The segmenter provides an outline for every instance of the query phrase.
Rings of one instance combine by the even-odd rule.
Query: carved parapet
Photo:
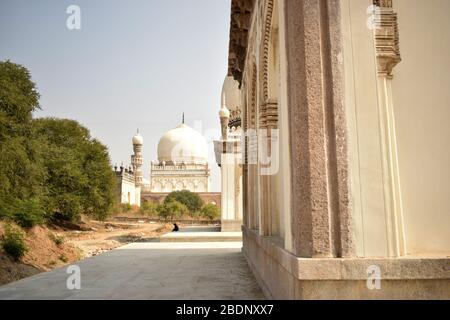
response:
[[[397,14],[394,12],[392,0],[374,0],[373,22],[375,46],[378,71],[377,70],[379,76],[392,77],[392,70],[401,60],[399,44],[399,34]]]

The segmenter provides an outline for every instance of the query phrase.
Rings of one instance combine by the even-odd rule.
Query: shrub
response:
[[[121,206],[121,212],[124,213],[130,213],[133,209],[132,205],[128,203],[123,203],[119,206]]]
[[[43,224],[44,220],[45,213],[40,203],[37,199],[31,199],[29,200],[23,200],[18,203],[18,207],[13,215],[14,221],[19,225],[24,228],[30,228],[36,225]]]
[[[169,203],[173,201],[176,201],[181,203],[185,205],[191,213],[198,211],[202,208],[203,204],[203,201],[197,193],[191,192],[187,190],[184,190],[180,191],[175,191],[171,193],[165,198],[164,203]]]
[[[218,219],[220,216],[220,210],[218,206],[211,203],[207,203],[209,204],[205,204],[201,209],[201,216],[202,216],[211,220]]]
[[[24,241],[24,235],[22,231],[11,226],[10,224],[5,227],[5,233],[1,240],[2,247],[5,252],[14,259],[17,260],[24,256],[28,249],[27,248]]]
[[[145,201],[141,204],[140,213],[143,215],[152,216],[157,214],[158,213],[157,210],[158,204],[157,204],[152,201]]]
[[[158,205],[157,210],[159,216],[164,219],[171,219],[181,217],[181,216],[189,213],[189,211],[187,207],[183,204],[177,201],[172,201],[170,202],[165,202],[162,204]]]
[[[61,246],[64,242],[64,238],[60,236],[54,234],[50,234],[49,236],[52,241],[58,246]]]

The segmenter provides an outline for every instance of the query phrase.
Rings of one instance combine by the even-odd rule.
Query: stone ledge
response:
[[[450,280],[450,258],[446,257],[440,258],[412,257],[390,258],[301,258],[297,257],[285,250],[269,237],[262,237],[254,231],[250,230],[243,226],[244,246],[243,250],[248,258],[249,254],[246,251],[245,245],[247,238],[258,244],[263,251],[273,259],[296,279],[301,280],[367,280],[367,268],[372,265],[376,265],[380,267],[383,280],[434,280],[443,279]]]
[[[159,239],[159,242],[242,242],[242,236],[241,232],[176,232],[178,233],[172,232],[161,236]]]

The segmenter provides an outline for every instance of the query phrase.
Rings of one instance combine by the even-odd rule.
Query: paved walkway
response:
[[[77,263],[81,271],[81,290],[67,290],[66,281],[70,275],[66,273],[66,268],[44,273],[0,287],[0,299],[196,299],[234,299],[239,300],[264,298],[241,252],[242,242],[201,242],[181,243],[147,242],[149,243],[134,243],[95,257],[84,260]]]

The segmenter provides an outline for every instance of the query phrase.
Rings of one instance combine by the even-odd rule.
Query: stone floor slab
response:
[[[69,276],[66,272],[66,268],[57,269],[50,272],[44,273],[0,287],[0,299],[185,299],[201,300],[206,299],[232,299],[236,300],[257,299],[265,299],[241,252],[242,244],[238,242],[188,243],[162,243],[150,242],[131,244],[101,255],[84,260],[77,263],[81,270],[81,290],[69,290],[66,286],[66,281]]]

